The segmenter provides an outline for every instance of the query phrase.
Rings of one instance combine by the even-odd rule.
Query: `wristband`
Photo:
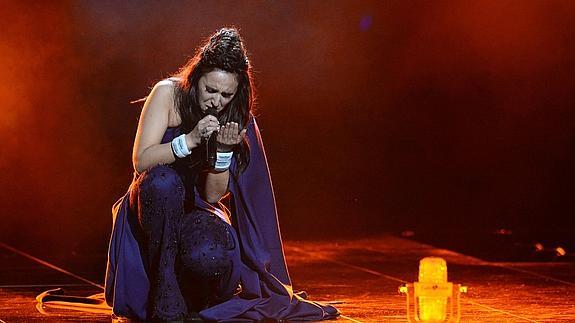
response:
[[[180,158],[183,158],[191,154],[191,152],[188,148],[187,143],[185,138],[185,134],[183,134],[173,139],[171,143],[172,151],[174,155]]]
[[[230,167],[233,154],[233,150],[229,152],[218,152],[216,153],[216,157],[215,170],[218,171],[224,171],[228,169]]]

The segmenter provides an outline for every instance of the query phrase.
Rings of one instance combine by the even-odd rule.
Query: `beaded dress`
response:
[[[277,320],[312,321],[335,318],[340,312],[332,305],[304,299],[305,293],[294,293],[286,265],[278,222],[274,196],[262,140],[255,119],[251,117],[246,135],[250,149],[250,161],[245,170],[237,175],[235,157],[230,168],[229,190],[231,194],[230,214],[218,205],[213,205],[203,200],[193,187],[197,181],[197,172],[186,170],[180,165],[171,165],[183,178],[186,194],[185,212],[197,215],[188,217],[192,229],[196,223],[200,230],[190,230],[194,234],[199,234],[210,228],[221,231],[214,239],[217,250],[226,254],[224,258],[233,263],[225,271],[217,273],[218,279],[216,285],[192,280],[178,282],[183,294],[194,295],[207,295],[203,290],[218,291],[209,301],[208,307],[200,310],[198,315],[204,320],[222,322],[250,322],[267,319]],[[151,267],[146,258],[139,227],[138,216],[130,206],[131,193],[137,181],[137,176],[126,194],[116,202],[113,208],[114,223],[109,247],[105,286],[106,300],[116,315],[144,319],[150,319],[149,297],[157,293],[153,284],[157,284],[157,275],[145,270]],[[180,133],[178,128],[168,128],[162,142],[169,142]],[[192,244],[182,248],[192,253],[198,250],[192,243],[199,239],[191,239]],[[207,268],[207,272],[217,271],[218,265]],[[186,163],[190,170],[198,164]],[[195,302],[184,297],[189,305]],[[179,246],[175,252],[184,253]],[[206,298],[197,300],[202,305]],[[208,250],[207,259],[208,263],[211,256]],[[161,168],[156,175],[161,176]]]

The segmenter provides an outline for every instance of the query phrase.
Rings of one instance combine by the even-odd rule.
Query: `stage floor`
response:
[[[516,263],[490,262],[413,241],[386,235],[381,237],[352,240],[310,241],[285,241],[285,253],[295,290],[306,290],[312,300],[336,302],[342,314],[338,321],[365,322],[406,322],[405,296],[398,293],[398,286],[417,280],[419,258],[427,256],[441,256],[448,262],[449,281],[468,286],[468,293],[462,296],[462,322],[575,322],[575,263]],[[31,255],[0,242],[0,322],[111,322],[110,314],[80,312],[51,308],[37,309],[35,297],[41,292],[62,286],[68,294],[86,296],[101,292],[102,272],[105,262],[105,255],[94,255],[72,256],[73,260],[55,258],[46,263],[40,255]]]

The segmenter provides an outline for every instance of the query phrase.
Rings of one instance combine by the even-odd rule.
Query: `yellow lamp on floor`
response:
[[[407,318],[408,322],[427,322],[431,323],[448,322],[459,322],[460,318],[460,294],[467,291],[466,287],[459,284],[454,284],[447,281],[447,265],[444,259],[437,257],[427,257],[420,260],[419,269],[419,281],[412,284],[407,284],[399,288],[400,292],[406,294],[407,300]]]

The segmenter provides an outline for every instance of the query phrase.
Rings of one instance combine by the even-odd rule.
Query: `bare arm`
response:
[[[173,105],[172,90],[172,86],[169,81],[161,81],[155,85],[147,99],[142,110],[135,139],[132,157],[134,169],[139,173],[153,166],[160,164],[167,164],[173,162],[175,159],[172,153],[170,143],[160,144],[163,135],[168,126],[170,109]]]
[[[146,101],[142,110],[135,139],[132,158],[135,171],[140,173],[149,168],[159,164],[168,164],[174,162],[175,158],[172,152],[171,143],[160,144],[163,136],[169,124],[170,112],[176,113],[174,107],[173,90],[174,84],[170,81],[165,80],[157,83],[152,90]],[[191,132],[186,135],[186,142],[190,150],[198,146],[201,142],[201,138],[198,127],[206,128],[208,135],[217,128],[217,118],[210,116],[201,120]]]
[[[175,114],[173,96],[173,83],[169,81],[160,81],[155,85],[147,99],[142,110],[135,139],[133,153],[133,165],[136,172],[140,173],[149,168],[159,164],[168,164],[174,162],[175,160],[171,147],[171,143],[160,144],[162,138],[169,124],[170,110]],[[228,183],[228,171],[220,173],[207,173],[203,192],[205,197],[209,202],[214,203],[218,201],[227,191]],[[192,131],[186,135],[186,141],[190,150],[198,146],[201,142],[200,129],[204,130],[208,137],[214,130],[218,129],[218,119],[212,116],[207,116],[199,121]]]
[[[226,171],[220,172],[212,170],[207,173],[206,176],[204,191],[205,198],[208,202],[213,203],[217,202],[220,198],[226,194],[228,188],[229,178],[229,169],[224,170]],[[218,151],[231,151],[235,145],[241,142],[245,136],[246,132],[245,129],[240,131],[238,124],[232,122],[221,127],[218,133],[218,142],[219,144]]]
[[[224,172],[209,171],[206,175],[204,191],[204,198],[210,203],[216,203],[227,193],[229,180],[229,170],[222,171]]]

